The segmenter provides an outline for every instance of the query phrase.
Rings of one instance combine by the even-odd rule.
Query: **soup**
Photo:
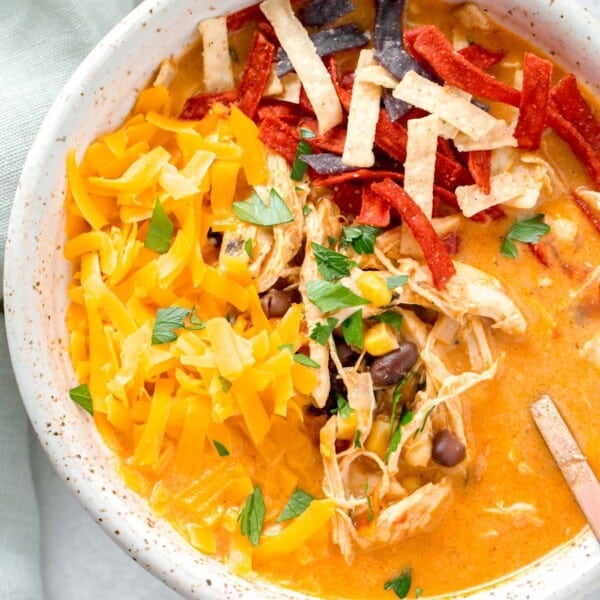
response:
[[[555,399],[596,471],[600,438],[593,421],[600,359],[600,195],[600,172],[594,155],[600,134],[592,97],[575,80],[471,4],[457,6],[422,0],[410,1],[401,19],[399,2],[304,2],[291,6],[278,0],[200,23],[201,41],[178,60],[166,59],[122,126],[91,143],[78,164],[74,152],[67,158],[67,257],[74,265],[67,319],[73,365],[79,382],[70,396],[88,410],[116,457],[124,480],[198,550],[228,562],[235,572],[317,595],[347,598],[427,596],[481,585],[511,573],[571,539],[585,523],[529,416],[529,404],[545,392]]]

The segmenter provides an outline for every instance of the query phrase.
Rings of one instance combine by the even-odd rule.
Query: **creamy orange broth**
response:
[[[558,240],[552,231],[547,239],[559,258],[548,268],[540,264],[524,245],[519,245],[519,256],[512,261],[500,255],[500,243],[510,224],[507,218],[482,225],[463,218],[458,233],[462,243],[455,258],[496,276],[528,319],[528,332],[518,339],[496,332],[493,338],[493,351],[506,355],[494,380],[479,384],[463,395],[465,423],[472,460],[465,479],[453,479],[454,496],[437,514],[429,530],[394,545],[359,553],[349,566],[331,541],[329,527],[318,533],[293,555],[274,558],[253,567],[259,575],[292,588],[320,595],[350,598],[393,598],[393,593],[383,589],[384,583],[408,565],[412,566],[413,588],[422,587],[426,596],[480,585],[513,572],[574,537],[585,521],[533,423],[527,407],[543,393],[549,393],[560,408],[595,471],[600,472],[600,429],[598,421],[598,372],[578,355],[578,351],[600,325],[600,302],[597,283],[572,302],[569,293],[579,289],[584,279],[579,270],[583,265],[600,265],[600,242],[598,235],[568,196],[546,203],[539,210],[550,219],[567,218],[577,224],[578,232],[573,244]],[[296,445],[298,463],[273,474],[268,452],[258,451],[246,438],[228,433],[223,425],[215,425],[211,437],[222,440],[234,454],[241,453],[254,481],[264,486],[268,515],[280,512],[295,484],[319,498],[323,473],[318,451],[305,435],[292,432],[302,426],[292,410],[287,421],[274,422],[273,442]],[[183,533],[190,514],[164,508],[169,501],[152,486],[163,477],[162,468],[134,469],[127,463],[135,448],[135,439],[113,428],[105,416],[97,412],[95,419],[107,442],[123,460],[123,473],[130,485],[143,495]],[[200,50],[194,47],[179,63],[179,71],[171,87],[172,115],[178,114],[186,98],[201,89]],[[406,18],[410,26],[434,22],[447,34],[458,24],[454,8],[433,0],[410,1]],[[573,188],[591,184],[582,167],[563,142],[552,133],[543,141],[552,161]],[[524,52],[533,50],[528,43],[495,25],[489,33],[469,32],[469,39],[493,50],[506,51],[508,59],[520,60]],[[512,505],[519,502],[530,503],[537,508],[536,520],[486,512],[489,508]],[[236,69],[242,69],[251,33],[244,29],[232,42],[241,60]],[[367,25],[374,21],[370,3],[357,2],[361,22]],[[230,544],[227,528],[218,531],[217,554],[223,554]],[[500,78],[505,74],[501,66],[491,71]],[[169,484],[176,485],[178,475],[168,474]],[[458,347],[456,355],[460,365],[464,348]],[[556,80],[562,74],[557,68],[554,74]],[[290,469],[299,479],[289,476]]]

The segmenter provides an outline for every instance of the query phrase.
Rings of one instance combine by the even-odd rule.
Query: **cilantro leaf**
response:
[[[253,260],[254,256],[253,245],[253,241],[250,237],[245,241],[244,245],[244,249],[246,253],[250,260]]]
[[[278,349],[281,350],[288,350],[291,354],[293,351],[293,344],[289,343],[290,344],[282,344],[278,345]]]
[[[144,246],[149,249],[161,254],[165,253],[169,250],[173,234],[174,226],[172,222],[169,218],[161,202],[158,199],[155,203],[144,243]]]
[[[400,331],[402,326],[403,320],[403,315],[394,311],[386,311],[376,315],[372,317],[372,319],[389,324],[394,328]]]
[[[354,409],[349,405],[348,401],[345,397],[338,393],[336,395],[336,399],[337,407],[331,410],[331,414],[337,414],[341,418],[345,419],[349,418],[354,411]]]
[[[265,204],[255,190],[248,201],[235,201],[232,206],[233,211],[240,220],[261,226],[272,226],[293,221],[293,215],[284,200],[275,189],[270,189],[269,205]]]
[[[152,333],[151,344],[156,345],[171,342],[177,339],[177,335],[175,330],[184,328],[186,318],[191,311],[186,308],[175,306],[172,307],[160,308],[157,312]]]
[[[220,457],[228,456],[230,453],[228,449],[220,442],[217,440],[213,440],[213,444],[216,449]]]
[[[301,139],[298,144],[295,155],[290,174],[291,179],[295,181],[301,181],[308,169],[308,164],[301,158],[304,156],[313,154],[311,146],[303,139]]]
[[[544,221],[545,214],[538,214],[530,218],[519,221],[514,223],[504,239],[501,246],[501,253],[510,258],[515,258],[518,252],[514,241],[518,241],[524,243],[538,243],[542,237],[550,231],[550,227]]]
[[[408,275],[397,275],[399,276],[394,276],[387,278],[386,282],[389,290],[393,290],[400,286],[405,285],[408,280]]]
[[[363,328],[362,309],[357,310],[352,315],[342,322],[341,329],[344,340],[350,346],[352,346],[362,351],[363,345]]]
[[[297,517],[303,513],[314,499],[314,497],[301,489],[297,487],[292,494],[283,510],[276,520],[277,523]]]
[[[424,591],[423,588],[419,587],[418,586],[415,590],[415,596],[417,599],[422,597],[423,591]]]
[[[309,367],[314,368],[318,368],[320,367],[319,363],[302,353],[297,353],[293,355],[293,360],[297,363]]]
[[[385,582],[384,587],[385,590],[391,590],[395,593],[397,597],[402,599],[407,597],[412,583],[412,570],[410,566],[406,566],[399,575]]]
[[[368,481],[365,481],[364,492],[367,500],[368,510],[367,519],[369,523],[372,522],[372,521],[374,517],[374,513],[372,504],[371,497],[368,492],[369,488],[369,484]]]
[[[327,341],[333,330],[337,325],[338,322],[336,318],[329,317],[325,323],[317,323],[309,335],[310,339],[314,340],[321,345],[326,345]]]
[[[266,510],[262,493],[259,487],[255,485],[252,493],[247,498],[238,519],[240,523],[241,534],[247,536],[250,541],[254,546],[258,545],[260,537],[263,527],[265,514]]]
[[[81,385],[74,387],[69,390],[69,395],[71,399],[85,410],[90,414],[93,415],[93,403],[89,389],[88,384],[81,384]]]
[[[302,139],[311,139],[317,137],[317,134],[313,131],[307,128],[301,128],[300,130],[300,134]]]
[[[314,242],[312,248],[315,258],[318,270],[320,274],[325,280],[334,282],[343,277],[350,275],[350,269],[356,265],[356,263],[343,254],[339,253]]]
[[[355,433],[354,440],[354,446],[355,448],[359,448],[362,447],[361,440],[361,433],[360,429],[357,429]]]
[[[433,411],[437,406],[437,404],[433,404],[427,412],[424,417],[420,427],[416,429],[413,435],[413,440],[419,434],[423,432],[427,422],[430,416]]]
[[[313,210],[311,206],[307,204],[305,204],[304,206],[303,204],[302,210],[303,216],[305,216],[309,215],[312,211]]]
[[[376,227],[369,225],[360,225],[353,227],[343,227],[342,243],[345,249],[351,245],[358,254],[372,254],[374,250],[376,237],[382,232],[381,228]]]
[[[315,304],[324,313],[351,307],[370,303],[366,299],[356,294],[341,284],[320,280],[316,280],[307,282],[306,287],[309,300]]]

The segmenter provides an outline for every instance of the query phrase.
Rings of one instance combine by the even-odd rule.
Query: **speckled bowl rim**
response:
[[[116,472],[114,457],[105,446],[91,420],[68,399],[68,389],[76,383],[66,350],[66,330],[64,319],[69,268],[62,256],[64,237],[63,195],[65,179],[64,164],[67,151],[74,147],[80,151],[102,131],[117,126],[126,114],[162,57],[179,53],[196,37],[195,24],[203,18],[217,14],[217,5],[199,0],[147,0],[120,22],[94,49],[71,78],[50,109],[25,163],[10,219],[5,258],[4,301],[10,352],[19,388],[31,422],[52,463],[88,511],[114,540],[145,568],[187,598],[250,598],[271,599],[303,598],[307,596],[257,580],[251,581],[232,575],[224,565],[195,551],[170,525],[152,513],[146,502],[126,487]],[[596,92],[600,92],[600,69],[593,71],[600,57],[600,26],[585,10],[576,8],[566,0],[531,0],[518,3],[505,0],[480,2],[501,22],[558,57]],[[600,549],[587,527],[568,543],[512,575],[482,587],[446,597],[451,598],[520,598],[543,599],[576,598],[600,588]],[[249,1],[219,0],[218,13],[249,5]]]

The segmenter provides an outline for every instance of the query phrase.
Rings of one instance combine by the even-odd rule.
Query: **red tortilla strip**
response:
[[[489,150],[469,151],[467,159],[468,169],[476,184],[478,186],[488,195],[491,191],[491,151]]]
[[[460,245],[460,239],[456,232],[451,231],[442,238],[442,241],[447,251],[450,256],[456,255],[459,249]]]
[[[506,214],[503,208],[499,205],[495,205],[490,207],[471,216],[470,219],[471,220],[478,223],[487,223],[491,220],[492,221],[498,220],[506,217]]]
[[[439,77],[447,83],[476,96],[491,100],[502,102],[515,106],[519,106],[521,96],[520,91],[500,81],[472,63],[462,55],[454,50],[451,44],[436,26],[425,26],[420,28],[416,35],[411,34],[407,37],[411,39],[414,56],[426,61]]]
[[[313,149],[331,152],[340,155],[344,154],[343,153],[346,136],[346,126],[337,126],[323,134],[307,140]],[[315,126],[308,127],[312,130],[316,132],[316,123]]]
[[[532,243],[528,244],[530,250],[536,259],[545,267],[549,267],[550,262],[549,257],[548,248],[544,243],[539,242],[537,243]]]
[[[343,86],[339,74],[337,63],[335,56],[332,55],[325,58],[325,63],[335,89],[341,104],[345,111],[349,113],[351,95],[350,91]]]
[[[573,74],[569,74],[560,80],[550,91],[550,103],[553,108],[576,129],[576,130],[592,147],[596,153],[600,153],[600,123],[596,118],[591,108],[580,92],[578,87],[576,78]]]
[[[460,50],[458,52],[471,63],[480,69],[486,70],[494,66],[504,59],[504,53],[492,52],[477,44],[472,44],[467,47]]]
[[[448,281],[456,272],[454,265],[442,241],[435,232],[431,223],[419,207],[404,190],[390,179],[386,179],[379,183],[373,183],[371,187],[372,191],[378,194],[390,204],[400,215],[402,219],[410,229],[421,248],[426,261],[430,269],[434,285],[439,289],[443,289]]]
[[[261,121],[259,128],[259,138],[265,145],[285,158],[290,163],[294,162],[300,137],[296,130],[284,122],[267,115],[267,117]]]
[[[403,181],[404,177],[403,173],[392,171],[374,170],[362,168],[355,170],[328,176],[314,178],[312,182],[314,186],[325,187],[332,187],[345,182],[354,181],[367,181],[382,180],[386,178]]]
[[[340,208],[344,212],[356,215],[360,213],[362,200],[362,184],[358,181],[346,181],[332,186],[333,196],[333,200]]]
[[[573,196],[573,200],[584,215],[589,221],[599,234],[600,232],[600,217],[584,199],[574,193]]]
[[[259,31],[255,31],[249,56],[238,87],[238,93],[237,102],[239,107],[249,118],[253,119],[255,115],[271,72],[271,67],[275,51],[275,46],[268,41]]]
[[[203,118],[209,111],[214,104],[219,103],[228,105],[234,102],[238,93],[234,90],[229,90],[224,92],[206,93],[197,94],[187,99],[180,115],[179,119],[198,120]]]
[[[390,224],[390,204],[378,194],[374,193],[369,186],[364,186],[362,190],[362,197],[361,210],[358,216],[357,221],[362,224],[385,228]]]
[[[535,150],[539,148],[543,132],[546,125],[546,119],[552,75],[553,65],[549,61],[542,59],[531,53],[525,53],[523,64],[523,80],[519,116],[514,135],[518,142],[518,147],[522,149]]]
[[[303,86],[301,86],[300,90],[299,105],[304,112],[308,114],[315,115],[313,107],[309,99]]]
[[[577,129],[575,125],[566,118],[560,114],[553,102],[551,101],[548,108],[548,123],[555,131],[570,147],[573,152],[582,162],[594,182],[600,186],[600,156],[588,139]]]
[[[298,125],[303,117],[302,111],[296,105],[285,102],[280,102],[272,100],[266,101],[263,99],[259,105],[257,112],[258,119],[261,120],[270,117],[280,120],[292,125]]]
[[[227,27],[229,31],[236,31],[245,26],[248,22],[262,19],[262,13],[259,4],[255,4],[228,15],[226,18]]]

